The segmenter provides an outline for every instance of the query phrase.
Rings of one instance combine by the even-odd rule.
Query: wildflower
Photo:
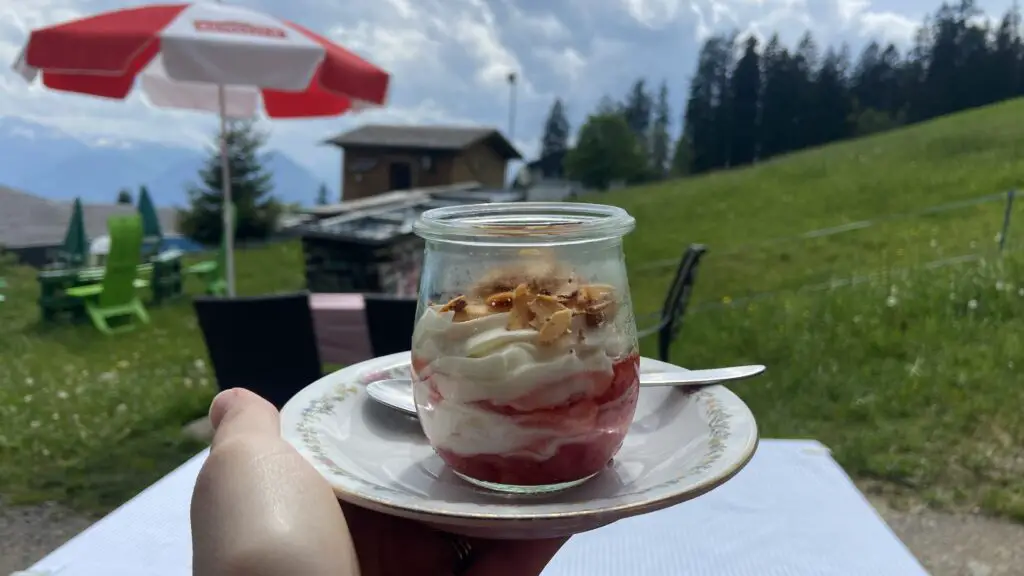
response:
[[[122,360],[117,363],[117,367],[122,369],[126,369],[130,367],[130,363],[126,360]]]
[[[46,457],[50,456],[50,452],[49,450],[44,448],[43,450],[42,448],[41,454],[45,457]]]
[[[976,241],[972,241],[968,244],[971,249],[975,249],[977,247],[977,243]]]
[[[68,393],[63,390],[59,390],[56,395],[59,399],[64,400],[68,399],[69,395]]]
[[[30,377],[27,377],[25,380],[25,384],[30,387],[34,385],[34,379]]]
[[[933,238],[930,242],[930,247],[933,248],[937,248],[938,246],[938,242],[937,240]]]
[[[205,370],[206,366],[204,361],[201,359],[196,359],[194,362],[194,366],[197,370],[201,371]]]
[[[973,299],[972,299],[968,301],[968,308],[972,310],[973,310],[977,309],[978,305],[978,304],[977,300]]]
[[[891,295],[886,299],[886,305],[891,308],[896,306],[898,304],[898,300],[895,296]]]
[[[52,419],[52,420],[56,421],[60,419],[59,414],[57,413],[53,413],[51,417]]]
[[[30,422],[30,427],[34,429],[39,428],[41,425],[41,421],[40,423],[38,420],[34,420]]]
[[[1012,360],[1008,362],[1008,368],[1012,369],[1013,367],[1014,369],[1014,363]]]
[[[186,388],[191,388],[193,384],[192,379],[187,377],[185,377],[183,383]]]
[[[1018,295],[1020,296],[1024,296],[1024,287],[1022,287],[1018,289]]]
[[[121,413],[125,412],[127,409],[127,407],[123,402],[116,407],[116,412]]]
[[[29,394],[24,396],[23,401],[26,403],[30,403],[33,399],[33,395]]]
[[[201,386],[207,386],[208,384],[208,379],[206,378],[200,378],[199,382]]]
[[[997,281],[995,285],[995,289],[998,291],[1003,291],[1004,289],[1004,283],[1001,281]]]
[[[723,296],[722,299],[722,303],[726,305],[729,305],[732,301],[731,297],[727,296]]]

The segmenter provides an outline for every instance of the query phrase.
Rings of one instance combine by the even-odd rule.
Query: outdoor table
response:
[[[310,297],[310,307],[313,318],[321,363],[340,365],[349,365],[373,358],[373,354],[370,344],[363,297],[357,293],[312,293]]]
[[[37,277],[40,287],[40,306],[44,320],[53,320],[58,313],[67,312],[77,316],[84,316],[84,305],[80,299],[66,296],[65,291],[73,287],[101,282],[105,274],[105,268],[101,266],[77,268],[64,267],[42,270]],[[148,278],[151,284],[153,304],[158,304],[183,293],[181,266],[182,253],[177,250],[171,250],[155,255],[149,262],[138,265],[138,277]]]
[[[727,576],[927,576],[927,572],[886,525],[822,445],[814,441],[764,440],[750,464],[729,483],[695,500],[665,510],[626,520],[571,538],[542,574],[546,576],[677,576],[685,574]],[[205,450],[33,566],[32,570],[64,576],[187,576],[191,574],[190,497],[198,473],[207,454]]]

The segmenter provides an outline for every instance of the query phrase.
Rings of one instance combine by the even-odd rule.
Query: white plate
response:
[[[478,537],[512,539],[554,537],[584,532],[627,517],[658,510],[699,496],[727,482],[751,460],[759,440],[756,423],[748,407],[726,387],[714,386],[688,392],[667,387],[642,389],[636,414],[620,452],[604,471],[581,486],[552,494],[526,496],[497,494],[471,485],[455,476],[431,449],[416,420],[373,402],[365,392],[365,384],[376,379],[409,377],[409,354],[405,352],[370,360],[328,375],[303,389],[282,408],[282,434],[328,480],[341,500],[383,513],[420,521],[454,533]],[[661,372],[680,368],[651,359],[641,359],[641,372]]]

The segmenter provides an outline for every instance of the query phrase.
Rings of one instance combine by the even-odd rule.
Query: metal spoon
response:
[[[640,374],[640,387],[672,386],[687,387],[698,387],[750,378],[758,375],[765,371],[766,367],[762,365],[750,365],[699,370]],[[367,387],[367,394],[379,403],[413,416],[417,414],[412,391],[412,382],[408,379],[388,379],[371,382]]]

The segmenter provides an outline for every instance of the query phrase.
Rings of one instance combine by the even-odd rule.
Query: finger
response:
[[[522,541],[493,541],[477,549],[473,558],[473,563],[464,576],[538,576],[569,538],[559,538],[544,540]]]
[[[216,449],[218,444],[232,438],[257,438],[280,437],[279,413],[271,404],[251,391],[239,388],[233,388],[219,393],[211,404],[209,417],[214,430],[213,448]]]
[[[211,405],[210,419],[216,430],[213,445],[195,484],[191,509],[194,572],[197,576],[237,574],[260,576],[267,574],[312,575],[356,572],[355,556],[347,528],[330,485],[279,434],[279,414],[272,405],[249,391],[235,389],[220,393]]]

